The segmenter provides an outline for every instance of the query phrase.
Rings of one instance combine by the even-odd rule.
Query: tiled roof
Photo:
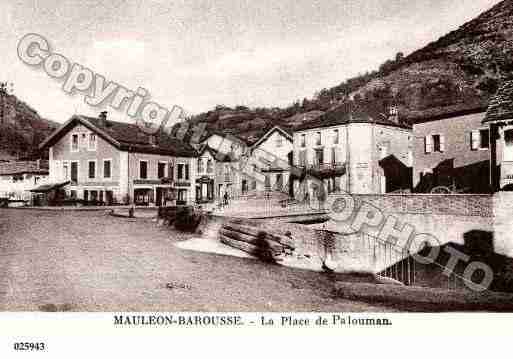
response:
[[[10,162],[0,162],[0,175],[4,175],[27,174],[48,174],[48,161],[12,161]]]
[[[42,143],[41,147],[44,148],[51,145],[57,141],[69,130],[78,123],[82,124],[96,132],[106,140],[118,148],[124,150],[129,150],[133,152],[150,153],[168,155],[180,157],[193,157],[197,156],[195,149],[189,144],[160,131],[157,133],[155,144],[152,145],[151,136],[140,130],[136,124],[125,123],[84,116],[75,116]]]
[[[408,124],[398,121],[397,122],[390,119],[390,117],[372,106],[360,106],[351,102],[347,102],[334,109],[310,121],[304,123],[296,127],[296,131],[347,124],[352,123],[370,123],[405,128],[412,128]]]
[[[405,119],[409,124],[416,124],[430,122],[473,114],[486,112],[487,106],[483,101],[476,101],[472,102],[464,103],[441,107],[437,107],[420,111],[411,111]]]
[[[489,104],[488,110],[485,118],[483,122],[495,121],[500,120],[513,119],[513,80],[508,80],[502,84],[495,96],[492,99]]]
[[[220,151],[214,149],[207,144],[203,144],[198,151],[200,157],[205,151],[209,151],[216,161],[217,162],[232,162],[232,160],[228,154],[222,153],[220,153]]]
[[[273,126],[269,129],[262,135],[260,137],[257,141],[252,144],[253,148],[257,146],[266,140],[270,135],[276,131],[280,132],[281,134],[292,142],[292,137],[293,131],[289,128],[285,126],[280,126],[277,125]]]

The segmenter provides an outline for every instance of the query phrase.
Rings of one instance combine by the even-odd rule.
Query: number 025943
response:
[[[15,342],[13,346],[14,350],[19,351],[43,351],[47,348],[46,347],[45,343],[41,342]]]

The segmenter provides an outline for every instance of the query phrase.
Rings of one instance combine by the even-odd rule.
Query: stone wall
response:
[[[406,214],[441,215],[468,216],[493,217],[494,213],[494,203],[493,196],[485,194],[481,195],[477,194],[450,194],[446,195],[436,194],[389,194],[385,195],[369,194],[364,194],[360,195],[354,194],[354,198],[371,204],[380,209],[385,213]]]

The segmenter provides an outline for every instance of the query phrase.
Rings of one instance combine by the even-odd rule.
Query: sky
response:
[[[140,1],[118,0],[0,0],[0,81],[13,82],[14,94],[37,110],[41,116],[62,123],[75,114],[97,115],[102,109],[84,103],[84,93],[67,94],[62,89],[62,81],[49,77],[43,69],[27,66],[17,56],[17,44],[26,33],[38,33],[48,40],[53,51],[61,54],[72,62],[85,66],[108,79],[133,90],[142,87],[148,90],[151,100],[169,109],[177,105],[194,114],[209,110],[219,104],[254,106],[286,106],[303,97],[311,98],[316,91],[334,86],[352,76],[374,69],[401,50],[406,55],[457,28],[499,2],[495,0],[279,0],[214,0],[152,0]],[[108,108],[110,117],[122,121],[127,119],[126,113]]]

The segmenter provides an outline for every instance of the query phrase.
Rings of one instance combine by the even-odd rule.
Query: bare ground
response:
[[[15,209],[0,209],[0,310],[7,311],[239,311],[331,311],[335,312],[360,311],[382,312],[392,310],[388,307],[332,297],[333,281],[323,274],[261,263],[257,260],[182,250],[174,246],[173,242],[190,238],[190,236],[156,224],[146,219],[130,220],[108,216],[103,212],[61,211],[46,211]],[[172,283],[172,290],[167,287],[168,283]]]

